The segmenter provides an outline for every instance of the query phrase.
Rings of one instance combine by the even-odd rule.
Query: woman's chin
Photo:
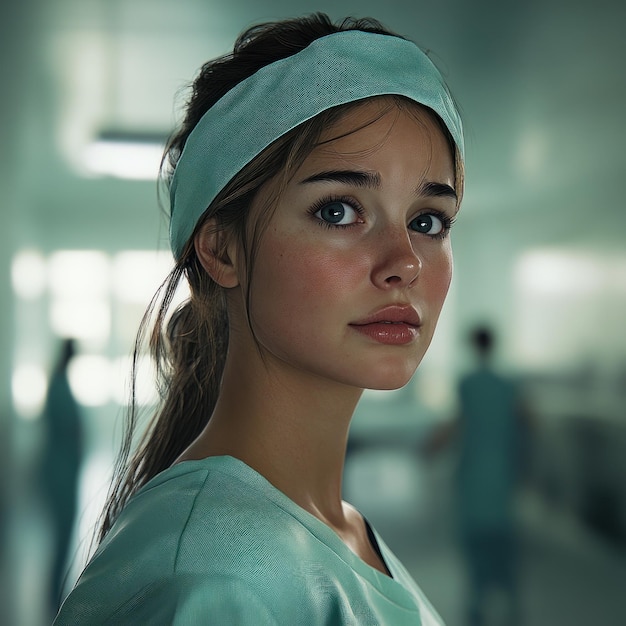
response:
[[[415,371],[414,369],[409,372],[401,373],[380,377],[366,386],[367,389],[381,391],[388,391],[397,390],[407,385],[412,378]]]

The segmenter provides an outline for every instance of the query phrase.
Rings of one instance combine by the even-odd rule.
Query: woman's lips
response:
[[[379,343],[390,345],[405,345],[415,340],[418,335],[421,324],[421,320],[417,312],[410,306],[391,305],[378,310],[355,323],[349,324],[352,328],[361,334]]]

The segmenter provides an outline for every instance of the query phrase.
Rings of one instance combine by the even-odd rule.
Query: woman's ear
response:
[[[229,233],[218,226],[216,219],[210,219],[204,224],[196,235],[194,241],[196,253],[203,267],[215,282],[225,288],[232,288],[239,285],[239,278],[236,265],[236,248]]]

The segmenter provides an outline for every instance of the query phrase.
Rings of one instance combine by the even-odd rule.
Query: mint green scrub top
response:
[[[381,539],[373,532],[392,578],[371,567],[352,552],[332,529],[304,510],[247,465],[233,457],[223,456],[179,463],[155,477],[131,499],[85,569],[57,616],[55,626],[109,624],[122,625],[248,625],[323,626],[338,625],[441,626],[442,622],[410,575]]]

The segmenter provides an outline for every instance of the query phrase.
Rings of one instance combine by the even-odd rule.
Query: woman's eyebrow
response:
[[[299,182],[299,184],[322,182],[337,182],[357,187],[378,188],[381,186],[381,176],[376,172],[345,170],[331,170],[317,173],[306,178]]]
[[[430,197],[448,197],[458,202],[458,197],[455,190],[449,185],[437,182],[423,182],[416,190],[416,195]]]
[[[381,187],[381,177],[379,173],[375,172],[355,170],[330,170],[314,174],[300,181],[299,184],[315,183],[320,182],[336,182],[357,187],[377,189]],[[458,197],[454,189],[449,185],[437,182],[424,182],[415,190],[415,195],[419,196],[434,197],[447,197],[457,201]]]

